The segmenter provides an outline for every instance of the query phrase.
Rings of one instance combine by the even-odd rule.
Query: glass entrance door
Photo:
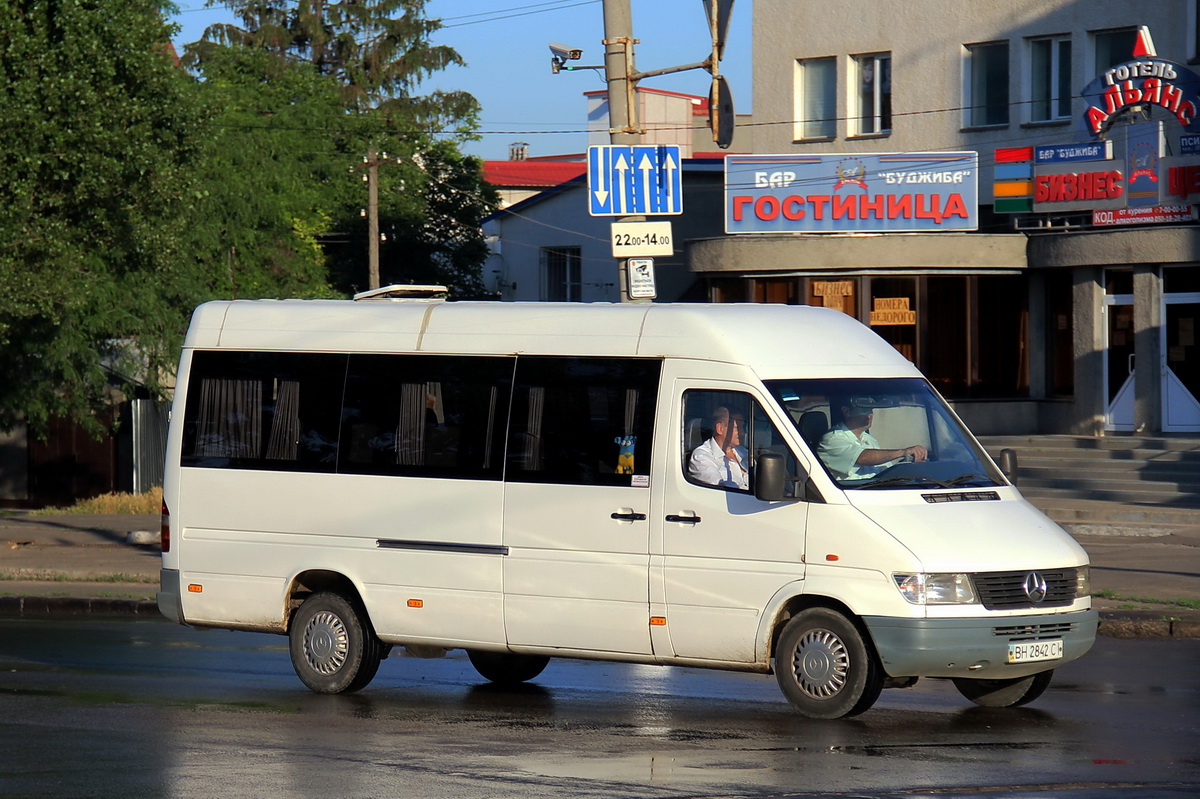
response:
[[[1135,362],[1134,351],[1134,312],[1132,295],[1118,294],[1105,296],[1106,333],[1105,350],[1105,429],[1113,431],[1134,431]]]
[[[1164,294],[1162,351],[1163,355],[1162,384],[1163,432],[1200,432],[1200,351],[1196,339],[1200,322],[1200,292]]]

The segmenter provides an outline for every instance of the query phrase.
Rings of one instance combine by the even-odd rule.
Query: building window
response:
[[[970,127],[1005,125],[1009,123],[1009,47],[1007,42],[966,45],[965,93],[966,125]]]
[[[1188,21],[1187,25],[1188,35],[1188,63],[1193,65],[1200,64],[1200,0],[1194,0],[1188,6]]]
[[[577,302],[581,301],[581,248],[577,246],[545,247],[540,250],[543,277],[542,300],[552,302],[560,301]]]
[[[1071,117],[1071,99],[1073,94],[1071,70],[1071,60],[1072,46],[1070,36],[1040,38],[1030,40],[1030,120],[1034,122],[1061,120]]]
[[[1101,74],[1112,67],[1132,60],[1137,34],[1136,28],[1097,32],[1093,35],[1094,55],[1095,53],[1094,74]]]
[[[796,70],[796,138],[801,140],[808,139],[830,139],[836,137],[836,62],[833,57],[798,60]]]
[[[852,116],[855,136],[876,135],[890,133],[892,109],[891,94],[891,54],[886,53],[854,56],[854,87]]]

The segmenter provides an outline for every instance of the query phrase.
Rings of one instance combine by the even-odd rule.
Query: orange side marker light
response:
[[[650,616],[650,626],[666,626],[666,618],[662,616]]]
[[[407,602],[407,606],[411,608],[423,608],[423,600],[419,599],[409,599]]]
[[[203,589],[202,585],[198,584],[188,584],[188,591],[192,593],[202,593]]]

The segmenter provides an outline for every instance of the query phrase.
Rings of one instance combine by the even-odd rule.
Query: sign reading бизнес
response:
[[[725,229],[727,233],[772,233],[962,231],[977,229],[977,186],[978,156],[974,151],[900,154],[774,155],[728,155],[725,160]]]

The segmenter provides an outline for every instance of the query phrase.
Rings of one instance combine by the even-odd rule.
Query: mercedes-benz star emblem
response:
[[[1046,579],[1040,572],[1035,571],[1027,574],[1023,584],[1023,588],[1030,601],[1036,603],[1040,603],[1046,598],[1048,587]]]

